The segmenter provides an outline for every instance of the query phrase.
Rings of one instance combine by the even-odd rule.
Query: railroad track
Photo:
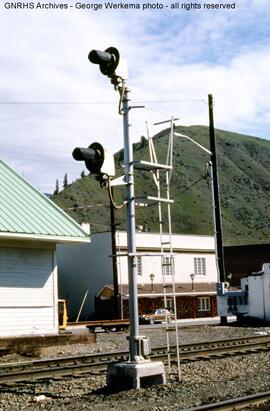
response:
[[[27,361],[26,362],[6,363],[0,364],[0,383],[24,381],[60,377],[64,376],[81,375],[87,373],[95,373],[107,369],[108,364],[118,362],[128,361],[128,351],[121,352],[113,352],[56,358],[52,359]],[[270,350],[270,336],[250,336],[252,337],[239,338],[231,340],[221,340],[209,342],[180,345],[180,362],[204,360],[232,355],[262,352]],[[152,349],[151,359],[166,360],[168,355],[166,346]],[[176,356],[176,346],[171,346],[170,351],[170,356],[173,361]]]
[[[216,403],[209,404],[182,410],[183,411],[225,411],[240,410],[247,407],[260,405],[270,401],[270,391],[264,392],[237,398],[227,400]]]

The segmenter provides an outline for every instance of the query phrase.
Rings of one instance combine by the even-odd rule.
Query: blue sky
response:
[[[123,147],[122,120],[117,113],[117,95],[107,78],[101,75],[97,67],[89,63],[87,56],[92,48],[104,49],[114,45],[129,62],[129,86],[132,90],[131,97],[134,102],[144,102],[145,109],[133,110],[131,114],[131,136],[133,141],[138,141],[145,132],[145,122],[161,121],[173,115],[179,117],[184,125],[208,123],[207,94],[212,93],[215,100],[215,119],[216,127],[266,138],[270,138],[270,17],[268,0],[236,0],[234,10],[172,10],[164,6],[174,4],[169,0],[159,1],[164,5],[163,10],[92,11],[75,9],[76,2],[69,0],[65,3],[74,7],[66,10],[9,10],[4,7],[5,1],[0,4],[0,34],[1,38],[0,55],[0,109],[1,157],[42,191],[53,192],[57,177],[61,185],[66,171],[70,182],[78,177],[83,166],[72,159],[71,152],[76,145],[85,146],[97,140],[113,152]],[[50,3],[60,4],[66,1],[62,0]],[[151,127],[151,133],[159,131]],[[95,2],[84,0],[85,4]],[[139,0],[141,6],[145,1]]]

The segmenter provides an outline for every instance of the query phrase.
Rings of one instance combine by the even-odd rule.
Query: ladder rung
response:
[[[148,196],[147,197],[146,196],[147,200],[160,202],[171,203],[171,204],[174,203],[174,200],[165,198],[158,197]]]
[[[174,255],[178,255],[176,254],[165,252],[137,252],[135,253],[129,253],[126,255],[131,256],[149,256],[166,257],[172,257]]]
[[[167,242],[161,242],[162,245],[171,244],[171,242],[169,241],[165,241]]]
[[[167,257],[172,257],[177,254],[170,253],[166,252],[140,252],[130,253],[126,252],[128,253],[122,253],[112,254],[108,256],[111,257],[117,257],[140,256],[150,256]]]
[[[168,263],[164,263],[164,264],[161,265],[164,266],[170,266],[171,268],[172,264]]]
[[[134,161],[133,162],[134,168],[143,170],[148,171],[161,169],[168,170],[172,170],[173,167],[172,166],[156,163],[154,163],[142,160],[136,160]]]

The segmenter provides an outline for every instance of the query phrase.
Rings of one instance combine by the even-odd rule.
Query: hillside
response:
[[[270,141],[220,130],[216,130],[216,137],[222,213],[224,244],[243,244],[261,242],[269,242],[270,236],[270,225],[268,207],[270,196]],[[171,185],[171,196],[175,201],[171,208],[174,233],[197,234],[212,234],[212,205],[210,184],[204,179],[200,179],[205,173],[208,155],[186,139],[174,138],[174,167]],[[109,229],[110,219],[108,194],[105,188],[101,188],[93,176],[86,176],[74,182],[52,199],[79,222],[90,222],[92,232],[104,231]],[[136,224],[145,226],[152,231],[158,231],[157,207],[140,208],[139,206],[136,210]],[[137,172],[135,183],[136,198],[145,194],[156,195],[155,187],[150,173],[142,172]],[[187,134],[205,147],[209,147],[208,127],[200,126],[183,127],[179,126],[176,131]],[[154,141],[159,163],[165,162],[169,129],[165,130],[155,136]],[[143,137],[139,143],[134,144],[134,158],[149,160],[148,143]],[[116,210],[116,218],[120,229],[125,229],[125,210]],[[118,175],[124,174],[120,164],[123,159],[123,150],[115,154]],[[119,198],[121,189],[115,188]]]

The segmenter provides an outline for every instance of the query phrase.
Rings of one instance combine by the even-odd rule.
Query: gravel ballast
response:
[[[111,392],[106,385],[106,375],[96,375],[38,382],[0,385],[0,409],[7,410],[86,410],[103,411],[107,410],[128,411],[154,411],[179,410],[207,403],[214,402],[270,390],[270,373],[269,369],[270,357],[270,352],[263,352],[231,357],[181,364],[181,383],[177,379],[177,370],[173,368],[173,375],[167,376],[168,384],[120,392]],[[179,334],[180,344],[239,337],[263,333],[270,334],[270,328],[252,328],[208,326],[198,326],[194,327],[181,328]],[[127,342],[125,334],[112,333],[108,334],[98,334],[97,344],[88,345],[78,345],[43,349],[39,355],[43,358],[63,355],[127,349]],[[152,331],[144,330],[143,334],[149,336],[152,347],[165,344],[166,334],[163,330]],[[169,338],[174,342],[172,331]]]

